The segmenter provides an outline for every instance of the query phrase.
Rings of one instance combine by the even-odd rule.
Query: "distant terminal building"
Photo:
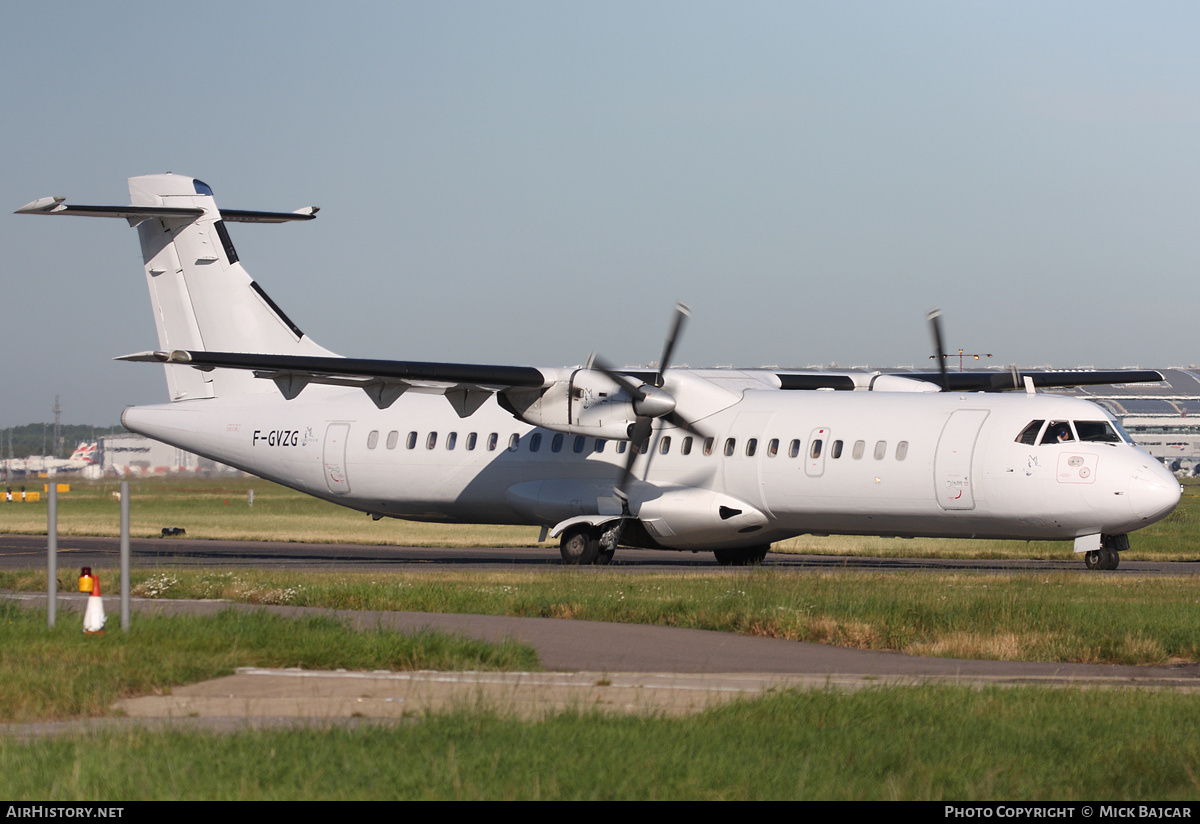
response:
[[[132,433],[124,433],[100,437],[101,466],[103,474],[136,475],[171,474],[180,473],[207,474],[236,471],[227,466],[178,448]]]

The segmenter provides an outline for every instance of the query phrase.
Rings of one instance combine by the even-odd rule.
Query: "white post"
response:
[[[52,471],[48,476],[49,480],[48,489],[48,520],[47,575],[47,612],[48,628],[54,628],[56,621],[57,578],[57,485]]]
[[[129,480],[122,480],[120,486],[120,576],[121,598],[121,629],[128,633],[130,625],[130,515],[129,492]]]

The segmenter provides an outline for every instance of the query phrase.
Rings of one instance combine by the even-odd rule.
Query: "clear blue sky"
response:
[[[1194,342],[1200,212],[1200,7],[1193,3],[709,3],[413,2],[293,3],[5,3],[0,6],[0,194],[1,426],[46,420],[59,393],[67,422],[110,424],[125,405],[166,400],[161,368],[108,359],[157,345],[135,233],[119,221],[22,217],[10,212],[37,197],[62,194],[75,203],[126,203],[128,176],[174,170],[209,182],[223,207],[287,210],[318,204],[321,217],[305,225],[231,227],[244,266],[301,327],[322,345],[351,356],[540,365],[580,364],[593,349],[618,363],[657,359],[673,303],[685,299],[694,311],[677,359],[692,365],[926,364],[931,345],[923,313],[934,304],[946,311],[946,344],[1025,365],[1168,366],[1200,362]]]

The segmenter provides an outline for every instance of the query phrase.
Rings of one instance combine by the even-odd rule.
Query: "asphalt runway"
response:
[[[193,566],[209,568],[254,567],[316,571],[466,571],[531,570],[562,567],[557,544],[549,542],[543,547],[496,547],[456,548],[202,540],[174,538],[131,539],[131,562],[138,568]],[[885,570],[1074,571],[1084,574],[1128,575],[1133,574],[1186,575],[1200,574],[1200,560],[1183,562],[1123,561],[1117,571],[1099,572],[1085,570],[1082,559],[1065,550],[1062,560],[987,559],[983,560],[858,557],[769,553],[763,567],[793,570],[860,569]],[[630,572],[711,572],[721,569],[711,552],[686,552],[620,549],[610,566],[587,568]],[[59,536],[58,563],[60,570],[81,566],[110,567],[118,565],[119,541],[115,538]],[[46,566],[46,535],[0,535],[0,569],[23,569]]]

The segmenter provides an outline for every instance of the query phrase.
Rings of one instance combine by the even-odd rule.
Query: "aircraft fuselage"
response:
[[[658,545],[687,549],[760,544],[804,533],[1071,540],[1084,534],[1122,534],[1163,518],[1179,500],[1179,483],[1152,457],[1128,442],[1018,443],[1017,438],[1032,421],[1112,421],[1103,410],[1086,401],[1047,395],[972,393],[954,394],[747,390],[739,402],[696,423],[712,441],[669,426],[657,428],[635,467],[630,504]],[[576,516],[620,513],[612,490],[631,445],[528,426],[489,401],[468,418],[455,417],[440,396],[408,394],[381,411],[359,391],[314,386],[287,403],[272,394],[239,397],[233,404],[216,398],[128,409],[122,421],[132,430],[340,504],[378,515],[432,521],[550,526]]]

